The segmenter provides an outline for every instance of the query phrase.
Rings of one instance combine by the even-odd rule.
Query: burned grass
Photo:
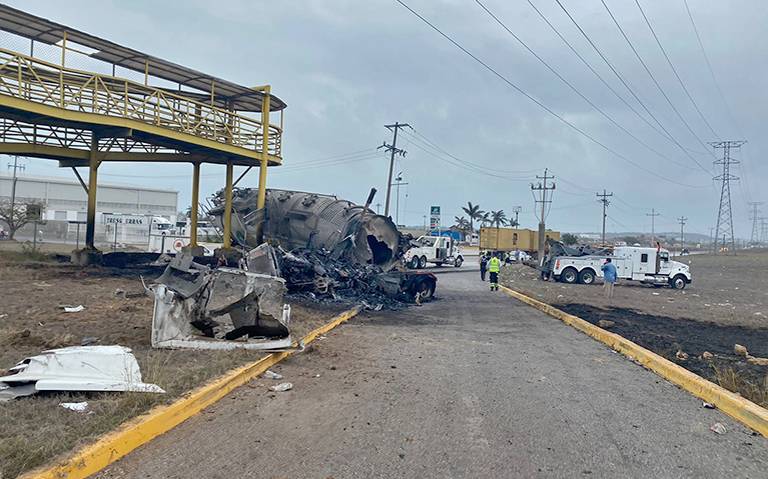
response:
[[[602,287],[542,281],[534,268],[516,265],[504,267],[501,283],[597,325],[600,320],[614,322],[608,329],[679,364],[697,374],[764,406],[768,406],[767,367],[748,363],[745,358],[734,353],[734,343],[746,346],[750,354],[759,357],[768,357],[768,253],[764,251],[750,251],[734,256],[693,255],[680,259],[692,266],[693,282],[683,291],[652,287],[633,282],[619,281],[612,301],[605,300]],[[712,354],[711,358],[701,356],[705,351]]]
[[[597,307],[579,304],[554,304],[557,308],[618,334],[680,365],[693,372],[764,406],[768,406],[766,384],[768,367],[749,364],[745,358],[734,353],[734,344],[740,344],[746,346],[751,355],[762,357],[768,356],[768,329],[755,329],[738,326],[727,326],[711,323],[646,314],[635,310],[616,307]]]
[[[160,385],[167,394],[123,393],[57,393],[41,394],[0,404],[0,477],[13,478],[93,439],[157,405],[171,402],[186,392],[231,369],[262,357],[264,353],[253,351],[212,351],[154,350],[150,348],[150,331],[153,303],[151,298],[141,295],[127,298],[116,291],[139,292],[143,290],[137,271],[102,268],[81,268],[53,262],[30,262],[22,257],[0,253],[0,288],[2,295],[0,308],[0,370],[5,370],[23,358],[51,348],[79,345],[86,339],[100,345],[119,344],[131,348],[139,363],[144,381]],[[287,298],[292,307],[292,331],[297,338],[327,322],[331,317],[348,308],[348,304],[317,304],[298,298]],[[64,409],[59,403],[89,401],[89,413],[79,413]],[[85,309],[78,313],[63,313],[60,304],[84,305]]]

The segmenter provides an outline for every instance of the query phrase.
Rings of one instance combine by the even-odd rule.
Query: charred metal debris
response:
[[[265,209],[255,209],[258,189],[235,189],[233,200],[232,227],[233,242],[245,251],[247,270],[263,274],[273,274],[271,269],[265,270],[254,259],[269,257],[277,270],[273,273],[284,279],[289,292],[305,294],[316,299],[340,299],[357,301],[376,309],[397,307],[409,302],[419,303],[433,297],[437,280],[433,274],[407,271],[402,266],[402,257],[411,244],[410,239],[399,232],[390,218],[376,214],[368,208],[375,193],[373,189],[365,207],[330,195],[284,190],[267,189]],[[208,213],[221,225],[224,210],[221,192],[212,199],[214,206]]]

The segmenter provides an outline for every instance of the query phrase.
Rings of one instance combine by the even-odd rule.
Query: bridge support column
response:
[[[228,160],[226,167],[225,205],[223,223],[224,234],[223,243],[223,248],[227,249],[231,248],[231,237],[232,231],[231,227],[232,217],[233,182],[233,163]]]
[[[89,172],[87,198],[87,209],[85,243],[85,249],[73,251],[71,258],[72,262],[79,265],[100,264],[102,260],[102,253],[95,246],[95,221],[96,211],[97,179],[98,169],[100,162],[97,155],[98,151],[98,136],[94,131],[91,140],[89,159]]]
[[[266,86],[264,89],[265,96],[262,105],[261,119],[262,127],[262,153],[260,161],[259,180],[257,202],[257,208],[263,208],[265,205],[267,172],[269,149],[269,132],[270,110],[270,87]]]
[[[192,192],[189,227],[189,231],[190,241],[188,246],[182,248],[183,251],[188,252],[194,256],[202,256],[204,252],[202,247],[198,246],[198,222],[199,200],[200,163],[193,163],[193,173]]]

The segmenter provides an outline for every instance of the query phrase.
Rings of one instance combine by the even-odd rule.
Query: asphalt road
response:
[[[439,300],[400,312],[367,313],[335,330],[313,348],[275,368],[295,385],[290,392],[271,393],[266,388],[276,382],[260,379],[238,390],[214,406],[111,466],[98,477],[155,478],[314,477],[353,478],[398,477],[429,478],[464,477],[543,477],[640,478],[767,477],[768,443],[717,411],[703,408],[701,401],[573,329],[500,293],[490,293],[475,270],[462,273],[448,268],[439,278]],[[728,430],[721,436],[710,431],[711,424],[722,422]]]

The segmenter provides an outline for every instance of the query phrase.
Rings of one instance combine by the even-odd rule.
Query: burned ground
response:
[[[0,404],[0,437],[7,438],[0,442],[0,476],[10,478],[46,462],[56,455],[84,443],[158,404],[170,402],[178,396],[235,367],[257,359],[264,354],[254,351],[206,351],[154,350],[149,347],[153,300],[144,294],[139,274],[152,279],[160,273],[151,269],[80,268],[65,263],[20,261],[22,256],[1,254],[0,259],[0,346],[0,370],[5,370],[23,358],[51,348],[79,345],[84,341],[102,345],[119,344],[132,349],[140,365],[144,381],[158,384],[168,392],[164,395],[136,393],[45,394]],[[287,298],[292,307],[292,330],[296,339],[324,323],[335,314],[350,307],[345,303],[318,303],[300,298]],[[57,404],[87,400],[92,414],[81,414],[66,410]],[[65,314],[59,305],[84,305],[84,311]]]
[[[621,280],[615,289],[615,298],[609,302],[604,296],[602,287],[541,281],[536,270],[525,266],[509,265],[502,272],[502,283],[514,289],[596,324],[601,320],[614,322],[608,329],[653,351],[708,379],[712,380],[763,405],[768,405],[768,367],[749,364],[734,352],[734,344],[745,345],[752,356],[768,357],[768,274],[768,252],[744,252],[737,256],[721,256],[699,255],[684,257],[680,260],[690,264],[694,282],[682,291],[653,287]],[[702,359],[701,354],[706,351],[714,355],[712,359]],[[684,360],[678,358],[677,351],[685,352],[689,357]]]

